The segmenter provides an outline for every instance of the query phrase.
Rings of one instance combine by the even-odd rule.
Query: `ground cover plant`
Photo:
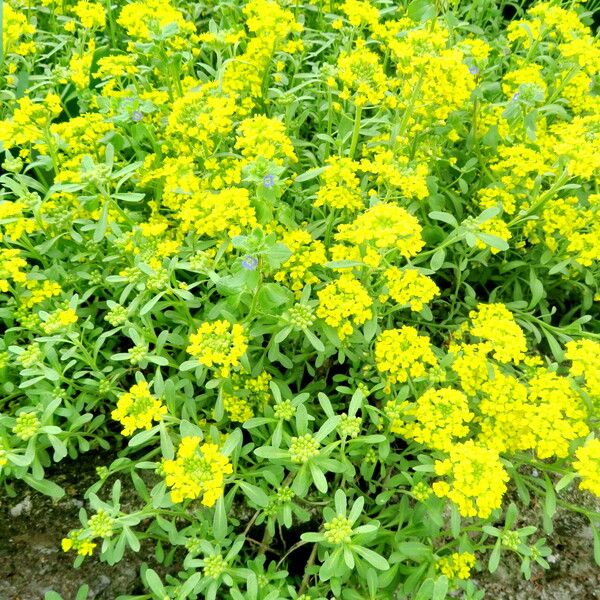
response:
[[[80,528],[64,532],[63,548],[77,565],[93,554],[112,565],[151,541],[158,565],[141,567],[139,598],[328,599],[484,597],[471,576],[498,567],[508,554],[519,558],[523,578],[546,567],[556,507],[568,508],[590,519],[595,559],[600,564],[600,515],[585,498],[600,495],[600,268],[600,47],[593,24],[598,2],[461,2],[330,0],[135,1],[9,0],[2,5],[0,149],[0,479],[3,495],[13,495],[15,479],[57,499],[65,492],[51,477],[52,464],[99,451],[115,459],[97,467],[98,480],[85,495]],[[127,511],[119,502],[122,485],[134,486],[138,504]],[[522,524],[524,510],[540,521]],[[566,493],[581,489],[575,504]]]

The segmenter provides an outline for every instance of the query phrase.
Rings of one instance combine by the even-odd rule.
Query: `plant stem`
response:
[[[362,111],[362,107],[356,106],[354,119],[354,123],[349,154],[349,158],[353,161],[358,141],[361,122]]]

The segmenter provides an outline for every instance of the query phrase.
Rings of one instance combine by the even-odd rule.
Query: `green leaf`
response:
[[[446,212],[440,211],[432,211],[427,215],[432,219],[444,222],[457,228],[458,223],[455,217],[451,214]]]
[[[273,459],[284,459],[289,458],[289,452],[276,448],[268,446],[260,447],[254,450],[254,453],[258,456],[262,458]]]
[[[151,591],[155,594],[162,598],[167,595],[164,587],[160,578],[156,572],[152,569],[147,569],[145,573],[145,578],[148,585]]]
[[[419,22],[425,21],[435,17],[436,13],[434,4],[428,0],[413,0],[407,7],[407,16],[414,21]]]
[[[98,244],[104,237],[107,229],[108,219],[109,206],[109,202],[105,200],[102,209],[101,215],[99,220],[95,228],[93,236],[93,241]]]
[[[178,600],[183,600],[187,598],[192,594],[195,587],[200,581],[203,576],[203,572],[196,572],[191,575],[181,587],[178,596]]]
[[[432,600],[444,600],[447,596],[449,585],[448,579],[445,575],[441,575],[436,579],[434,584],[432,596]]]
[[[476,237],[483,241],[486,245],[501,251],[505,251],[509,249],[509,245],[507,241],[497,236],[481,232],[477,232]]]
[[[364,266],[364,263],[362,262],[351,260],[339,260],[335,261],[330,261],[326,262],[323,266],[334,269],[347,268],[357,267],[360,266]]]
[[[152,309],[156,304],[162,297],[164,293],[162,292],[156,295],[143,305],[139,312],[139,316],[143,316],[152,310]]]
[[[303,331],[309,341],[313,347],[318,352],[324,352],[325,348],[324,344],[308,329],[304,327]]]
[[[594,559],[597,565],[600,566],[600,533],[599,526],[598,522],[594,522],[590,521],[591,527],[593,534],[594,542],[593,546],[594,550]]]
[[[499,565],[501,554],[501,542],[499,538],[495,545],[493,550],[490,555],[488,562],[488,571],[493,574],[497,569]]]
[[[51,497],[56,500],[62,498],[65,494],[63,488],[51,481],[44,479],[38,480],[29,475],[25,475],[23,479],[29,486],[43,494]]]
[[[363,558],[370,564],[377,569],[382,571],[386,571],[390,568],[387,560],[383,557],[374,551],[362,546],[353,545],[353,550]]]
[[[227,514],[226,514],[224,498],[221,496],[217,501],[215,505],[213,520],[213,530],[212,532],[216,540],[221,543],[224,543],[227,533]]]
[[[432,256],[430,262],[430,268],[432,271],[436,271],[440,269],[443,265],[446,257],[446,252],[444,248],[439,248]]]
[[[577,476],[576,473],[569,473],[565,475],[556,483],[555,488],[556,491],[559,492],[569,486]]]
[[[327,167],[319,167],[317,168],[309,169],[309,170],[297,176],[293,181],[299,183],[311,180],[319,176]]]
[[[327,485],[327,481],[323,473],[319,467],[315,463],[310,463],[310,470],[313,481],[318,490],[322,493],[327,493],[328,486]]]
[[[266,507],[269,501],[267,494],[260,488],[254,485],[241,481],[239,481],[238,484],[240,488],[249,499],[254,503],[260,507]]]
[[[145,430],[141,431],[136,434],[129,440],[128,444],[130,447],[134,447],[143,444],[149,440],[154,437],[159,429],[159,426],[155,426],[149,430]]]

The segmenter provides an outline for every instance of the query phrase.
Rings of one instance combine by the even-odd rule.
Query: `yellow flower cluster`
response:
[[[247,339],[242,324],[232,324],[224,320],[218,320],[213,322],[203,322],[195,333],[190,336],[190,343],[186,350],[203,365],[209,368],[218,368],[218,373],[224,377],[228,375],[232,367],[236,367],[247,349]]]
[[[410,326],[403,326],[402,328],[383,331],[378,337],[375,346],[375,359],[377,367],[380,373],[384,374],[390,383],[405,382],[409,379],[421,378],[427,375],[428,367],[437,366],[438,362],[432,350],[431,344],[428,336],[419,334],[415,328]]]
[[[225,480],[225,476],[233,472],[233,468],[227,457],[220,453],[218,445],[211,443],[203,443],[200,437],[190,436],[183,437],[177,451],[176,459],[163,461],[162,467],[165,474],[166,485],[171,488],[171,497],[174,503],[178,503],[188,499],[195,499],[200,497],[203,505],[211,507],[223,493]]]
[[[31,144],[36,150],[45,151],[46,138],[46,129],[49,125],[51,120],[62,112],[62,107],[60,97],[53,93],[49,93],[43,102],[35,102],[26,95],[17,101],[17,106],[13,113],[12,118],[0,122],[0,141],[6,149],[23,146],[20,155],[25,158],[30,154],[27,149]]]
[[[588,266],[600,261],[600,194],[591,194],[585,204],[578,198],[573,196],[550,200],[545,206],[540,218],[541,224],[538,231],[547,247],[554,252],[571,257],[581,265]],[[531,241],[539,240],[530,225],[529,233]]]
[[[579,485],[581,489],[590,491],[600,498],[600,439],[589,439],[585,444],[577,450],[575,454],[577,459],[572,465],[582,479]]]
[[[334,237],[337,241],[359,246],[372,245],[378,250],[387,250],[396,249],[405,259],[414,256],[422,249],[424,242],[421,236],[422,229],[417,219],[403,208],[396,205],[380,203],[374,206],[358,216],[352,223],[340,225]]]
[[[361,195],[360,185],[360,181],[356,174],[359,164],[349,158],[343,157],[330,157],[327,162],[327,165],[321,177],[322,185],[318,191],[316,197],[315,206],[321,206],[325,205],[334,209],[344,209],[352,211],[356,211],[364,208],[364,202]]]
[[[448,30],[436,22],[433,27],[411,29],[402,35],[388,38],[388,48],[396,64],[397,76],[397,93],[400,108],[410,109],[411,115],[406,125],[408,129],[416,132],[434,124],[444,123],[451,113],[462,107],[469,98],[475,86],[475,82],[466,65],[464,52],[452,45]]]
[[[355,27],[366,26],[364,25],[371,27],[377,24],[379,20],[379,10],[367,1],[363,0],[345,0],[339,9],[346,15],[351,25]]]
[[[127,4],[122,8],[117,21],[125,30],[130,37],[142,41],[147,41],[161,33],[161,29],[168,25],[173,24],[177,25],[179,33],[188,34],[195,32],[195,27],[193,23],[185,19],[184,15],[167,0],[144,0],[144,2],[134,2]],[[169,40],[172,44],[173,38]]]
[[[427,183],[427,177],[429,173],[429,168],[426,162],[412,161],[398,151],[396,153],[385,145],[379,145],[369,149],[365,149],[365,153],[369,152],[367,157],[363,158],[360,164],[362,170],[375,176],[375,180],[378,185],[384,185],[391,189],[397,188],[404,197],[424,200],[429,194]]]
[[[260,115],[243,120],[238,127],[237,132],[236,148],[240,151],[248,163],[260,157],[270,160],[277,164],[283,164],[286,160],[295,161],[296,157],[292,143],[286,133],[285,125],[277,119]]]
[[[80,0],[72,9],[73,13],[77,16],[84,28],[89,29],[104,26],[106,17],[105,14],[105,10],[102,4],[86,1],[88,0]]]
[[[11,279],[14,283],[22,283],[26,281],[26,274],[24,270],[27,266],[26,260],[21,258],[19,249],[3,249],[0,249],[0,292],[8,292]]]
[[[234,187],[215,192],[201,192],[191,198],[182,206],[177,215],[181,222],[183,231],[195,231],[198,235],[208,237],[213,239],[225,235],[231,238],[253,229],[257,224],[255,211],[251,204],[248,189]]]
[[[432,299],[440,293],[439,288],[431,278],[422,274],[415,269],[400,269],[396,267],[389,267],[384,274],[386,281],[389,296],[400,305],[404,306],[408,305],[413,311],[418,312],[422,310]]]
[[[36,224],[34,219],[26,217],[24,213],[28,208],[25,202],[18,200],[12,201],[0,202],[0,241],[2,241],[5,235],[14,240],[18,240],[22,235],[31,233],[35,230]]]
[[[403,435],[433,449],[449,452],[458,439],[465,437],[469,432],[468,424],[473,420],[474,414],[470,411],[466,395],[458,390],[447,388],[442,388],[437,390],[429,389],[417,399],[414,403],[406,402],[399,403],[393,400],[386,405],[385,411],[391,419],[390,430],[394,433]]]
[[[338,335],[342,340],[353,333],[355,326],[363,324],[372,317],[372,300],[367,290],[353,274],[345,273],[317,293],[319,302],[316,312],[317,316],[323,319],[330,326],[336,328]]]
[[[554,457],[564,458],[568,456],[570,444],[574,440],[584,437],[590,432],[587,424],[588,412],[579,394],[572,388],[569,379],[539,367],[529,381],[528,409],[526,418],[529,428],[535,435],[534,448],[538,457],[542,459]]]
[[[473,311],[469,315],[471,322],[469,333],[473,336],[491,343],[494,358],[501,362],[518,364],[524,359],[527,348],[525,336],[522,330],[516,322],[513,315],[503,304],[497,303],[493,304],[481,304]]]
[[[367,105],[378,105],[384,98],[388,86],[386,77],[378,55],[371,51],[364,48],[358,48],[352,52],[343,54],[339,58],[337,64],[338,76],[344,87],[340,97],[344,99],[350,99],[358,108]]]
[[[255,410],[261,412],[266,406],[271,398],[269,383],[272,377],[267,372],[263,372],[256,377],[252,377],[245,373],[234,373],[230,378],[233,394],[225,391],[223,397],[224,407],[231,421],[242,423],[255,416]]]
[[[50,334],[67,328],[71,325],[77,322],[78,318],[75,310],[70,308],[58,310],[49,315],[48,319],[41,325],[45,333]]]
[[[90,539],[87,531],[83,529],[79,529],[69,532],[68,537],[62,539],[61,544],[62,549],[65,553],[71,550],[75,550],[79,556],[91,556],[97,544]]]
[[[488,342],[474,344],[451,344],[449,349],[455,356],[452,367],[459,377],[461,387],[467,394],[472,395],[489,379],[489,372],[490,368],[487,358],[492,349],[492,345]]]
[[[436,563],[436,567],[438,571],[450,579],[459,579],[466,580],[470,578],[470,573],[476,562],[476,558],[472,553],[466,552],[459,553],[455,552],[448,556],[441,557]]]
[[[461,515],[465,517],[473,517],[477,516],[484,519],[490,516],[491,512],[500,507],[509,477],[504,468],[497,452],[476,443],[471,439],[463,443],[455,444],[448,452],[448,458],[435,462],[435,474],[442,476],[446,476],[449,481],[436,481],[433,485],[433,490],[438,497],[446,497],[457,505]]]
[[[314,284],[319,281],[318,277],[311,272],[311,267],[323,265],[326,261],[325,247],[322,241],[313,239],[307,231],[301,229],[285,232],[281,241],[293,253],[282,265],[280,269],[274,276],[275,280],[286,284],[294,291],[300,293],[304,286]]]
[[[299,33],[303,26],[296,22],[294,15],[291,11],[284,9],[276,0],[250,0],[242,9],[246,19],[246,25],[251,35],[244,51],[237,58],[226,65],[222,82],[223,91],[237,100],[239,114],[247,113],[253,108],[256,101],[262,94],[263,88],[274,52],[281,51],[293,53],[302,49],[302,41],[290,40],[286,42],[286,38],[292,33]]]
[[[167,408],[163,403],[152,395],[150,388],[147,382],[143,381],[133,385],[128,392],[124,393],[119,396],[116,409],[112,411],[111,415],[113,419],[120,422],[123,426],[123,435],[127,436],[131,435],[138,429],[150,429],[154,421],[160,421],[162,417],[167,414]]]
[[[185,94],[175,100],[172,105],[166,130],[166,134],[173,152],[187,156],[191,153],[197,158],[207,158],[213,153],[216,146],[221,138],[228,135],[233,130],[233,120],[236,110],[235,100],[219,92],[217,85],[213,83],[205,84],[198,82],[197,86],[190,87]]]
[[[3,36],[3,49],[5,54],[14,54],[24,56],[34,53],[36,48],[34,42],[27,39],[34,35],[36,31],[35,26],[28,22],[26,15],[22,12],[15,9],[10,3],[6,2],[3,7],[2,24]]]

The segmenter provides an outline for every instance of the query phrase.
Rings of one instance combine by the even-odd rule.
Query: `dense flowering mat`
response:
[[[9,0],[2,5],[0,263],[0,482],[8,495],[16,478],[57,499],[65,492],[51,479],[51,464],[101,448],[113,451],[115,462],[98,466],[98,482],[87,492],[79,530],[64,531],[63,547],[79,563],[93,553],[113,565],[148,539],[155,543],[157,564],[140,572],[141,598],[328,599],[484,597],[470,577],[479,570],[495,570],[507,552],[519,556],[523,575],[548,566],[546,536],[558,505],[589,517],[600,564],[600,516],[585,499],[589,492],[600,497],[600,310],[600,82],[600,45],[591,28],[598,1],[513,4],[493,2],[318,0],[302,3],[270,0],[95,2]],[[137,490],[138,506],[126,511],[120,506],[120,488],[128,482]],[[535,506],[540,522],[522,523],[523,507]],[[568,487],[581,489],[580,504],[564,498]]]

